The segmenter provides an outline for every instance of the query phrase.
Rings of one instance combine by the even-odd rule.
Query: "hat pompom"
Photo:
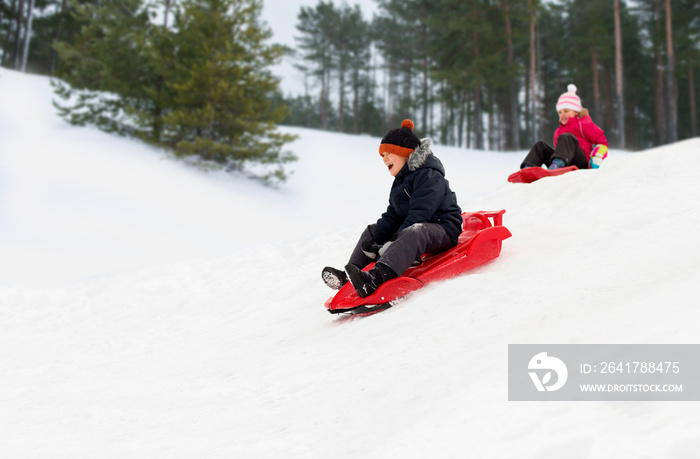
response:
[[[569,84],[567,87],[568,92],[573,93],[575,94],[577,91],[577,87],[573,84]]]
[[[410,119],[406,119],[402,121],[401,126],[402,127],[408,128],[411,130],[415,129],[414,128],[414,124]]]

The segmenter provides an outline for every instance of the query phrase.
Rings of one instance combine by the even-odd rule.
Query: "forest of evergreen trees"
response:
[[[64,117],[75,124],[93,123],[104,129],[136,136],[184,155],[193,154],[235,168],[252,161],[279,165],[294,158],[281,149],[290,138],[273,132],[278,123],[352,133],[366,133],[379,136],[406,118],[414,119],[418,135],[431,135],[437,142],[464,147],[509,150],[527,148],[538,139],[550,140],[556,124],[555,102],[569,83],[573,83],[595,122],[605,130],[612,147],[636,150],[697,136],[696,91],[700,61],[700,1],[691,0],[377,0],[378,12],[370,19],[353,2],[319,0],[316,5],[301,8],[296,19],[297,41],[290,49],[270,43],[271,33],[259,17],[262,0],[84,0],[0,0],[0,65],[37,74],[56,76],[57,106]],[[305,93],[283,95],[270,69],[286,52],[306,79]]]
[[[297,18],[298,40],[295,59],[307,82],[305,94],[286,98],[291,111],[285,123],[352,133],[380,135],[409,116],[416,121],[416,130],[444,144],[498,150],[528,148],[538,139],[550,140],[557,123],[555,107],[557,98],[573,82],[595,122],[604,129],[612,146],[638,150],[697,135],[696,95],[697,69],[700,64],[700,1],[690,0],[377,0],[378,12],[372,19],[365,18],[359,8],[320,0],[315,7],[303,7]]]

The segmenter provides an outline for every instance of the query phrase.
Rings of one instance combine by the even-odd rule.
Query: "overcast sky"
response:
[[[298,13],[302,6],[312,7],[318,4],[319,0],[263,0],[262,18],[272,30],[273,34],[272,42],[293,47],[297,46],[294,38],[297,34],[296,26]],[[284,62],[273,69],[274,73],[282,77],[281,88],[285,95],[303,93],[303,79],[301,74],[293,67],[290,58],[285,58]],[[350,6],[359,4],[366,20],[370,20],[377,8],[374,0],[352,0],[348,1],[334,0],[335,5],[339,6],[345,3]]]

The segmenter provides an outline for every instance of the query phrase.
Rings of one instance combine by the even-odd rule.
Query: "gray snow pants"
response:
[[[559,136],[556,149],[554,149],[543,141],[538,141],[532,148],[522,163],[521,168],[526,167],[540,167],[543,163],[548,167],[551,165],[553,158],[558,157],[565,161],[567,166],[574,165],[581,169],[588,169],[588,163],[585,154],[575,136],[567,133]]]
[[[395,272],[397,276],[401,276],[415,261],[419,260],[422,255],[427,253],[436,254],[447,250],[453,246],[452,242],[443,227],[436,223],[417,223],[400,232],[396,240],[392,242],[378,260],[372,260],[362,251],[362,247],[365,242],[371,240],[376,226],[372,224],[365,229],[351,255],[349,262],[363,268],[373,261],[379,262],[388,266]]]

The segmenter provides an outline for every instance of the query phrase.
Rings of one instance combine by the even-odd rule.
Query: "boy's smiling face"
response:
[[[392,176],[396,176],[406,163],[408,159],[404,157],[395,154],[383,152],[382,158],[389,171]]]

